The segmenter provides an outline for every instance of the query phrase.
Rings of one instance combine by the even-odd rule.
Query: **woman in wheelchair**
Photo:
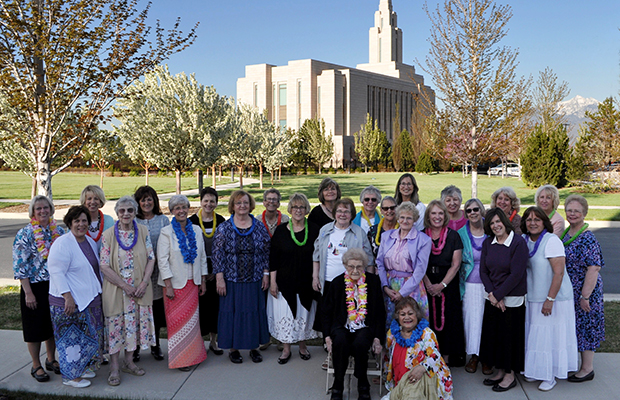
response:
[[[334,380],[331,397],[332,400],[339,400],[343,399],[344,378],[348,364],[349,356],[353,356],[355,362],[354,375],[357,379],[359,399],[370,399],[370,386],[367,378],[368,352],[371,348],[376,355],[382,351],[382,344],[385,338],[384,328],[386,319],[380,281],[377,275],[365,272],[368,260],[364,250],[357,248],[351,248],[343,255],[342,260],[345,267],[345,273],[340,275],[333,280],[324,299],[323,320],[323,331],[328,351],[332,353],[334,372]]]

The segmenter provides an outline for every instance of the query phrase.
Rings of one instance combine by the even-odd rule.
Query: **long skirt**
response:
[[[49,281],[42,281],[44,282],[29,283],[36,300],[37,305],[34,310],[27,307],[25,300],[25,293],[22,287],[20,291],[20,302],[23,336],[25,342],[30,342],[39,343],[47,340],[53,338],[54,333],[51,319],[49,303]]]
[[[192,366],[198,364],[206,359],[207,355],[204,343],[200,333],[198,308],[199,288],[191,278],[182,289],[174,289],[174,297],[172,300],[164,295],[164,302],[168,332],[168,364],[170,369],[186,367]]]
[[[410,370],[403,375],[400,381],[382,400],[403,400],[420,399],[429,400],[452,399],[451,393],[449,396],[442,399],[439,395],[438,387],[441,383],[439,380],[439,374],[434,374],[432,378],[425,372],[419,382],[411,383],[409,380]]]
[[[481,283],[469,283],[465,282],[465,292],[462,301],[463,318],[466,343],[466,354],[479,355],[480,343],[482,329],[485,300],[484,296],[485,294],[484,285]]]
[[[82,376],[87,368],[98,370],[103,352],[104,334],[103,313],[99,295],[97,300],[93,300],[87,308],[80,312],[76,310],[71,316],[65,315],[64,306],[50,306],[50,310],[54,331],[55,340],[59,357],[58,359],[63,379],[73,380]]]
[[[152,306],[140,306],[134,299],[127,296],[123,293],[123,312],[117,315],[106,317],[105,321],[108,333],[109,354],[115,354],[123,350],[132,352],[139,347],[143,350],[147,349],[151,346],[155,345],[155,332]]]
[[[216,333],[218,330],[219,296],[216,290],[216,281],[215,279],[206,282],[206,293],[199,298],[200,327],[202,336],[206,336],[210,333]]]
[[[545,317],[541,312],[543,303],[537,302],[528,302],[527,307],[525,325],[525,376],[533,379],[549,381],[555,378],[564,379],[568,377],[568,372],[578,370],[578,360],[577,341],[575,327],[575,320],[574,305],[572,300],[556,301],[553,306],[551,315]]]
[[[421,280],[419,286],[410,295],[419,305],[424,313],[427,320],[429,319],[429,303],[424,284]],[[410,277],[389,276],[392,271],[387,272],[388,285],[392,290],[399,291],[402,287],[410,278]],[[386,306],[386,331],[388,330],[394,317],[395,303],[391,301],[389,297],[384,295]]]
[[[518,307],[506,307],[505,313],[498,308],[491,305],[490,301],[487,300],[485,304],[480,350],[480,360],[490,366],[494,366],[499,369],[503,369],[507,372],[523,372],[524,364],[525,330],[525,304]]]
[[[429,296],[429,325],[436,335],[440,351],[443,356],[449,355],[449,365],[454,366],[464,365],[465,361],[465,338],[462,311],[462,305],[458,279],[453,279],[443,291],[437,296]],[[446,273],[434,274],[426,273],[432,283],[436,283],[441,282]]]
[[[267,343],[270,339],[266,312],[265,297],[261,287],[261,281],[246,283],[239,283],[226,281],[226,295],[220,297],[220,309],[218,323],[218,343],[221,348],[230,349],[256,349],[260,344]]]
[[[284,343],[295,343],[319,337],[319,333],[312,329],[316,313],[316,301],[313,301],[310,310],[306,310],[302,305],[298,295],[296,296],[297,300],[297,306],[296,317],[294,317],[289,304],[283,296],[279,291],[276,299],[270,294],[267,301],[267,310],[269,329],[270,334],[276,339]]]

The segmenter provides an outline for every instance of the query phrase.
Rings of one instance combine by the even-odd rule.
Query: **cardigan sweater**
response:
[[[503,244],[491,244],[495,237],[489,237],[483,242],[480,265],[480,274],[487,293],[492,293],[498,302],[506,296],[524,296],[527,291],[527,274],[526,272],[529,252],[525,240],[519,235],[514,234],[512,241],[508,247]]]
[[[160,273],[158,283],[161,286],[165,286],[164,279],[171,279],[173,289],[181,289],[185,287],[189,279],[193,279],[194,284],[200,286],[202,282],[202,275],[208,275],[206,254],[204,248],[204,243],[201,239],[202,232],[200,226],[192,225],[196,239],[197,249],[197,256],[194,262],[191,266],[193,275],[189,277],[187,272],[190,265],[185,263],[179,247],[177,238],[172,225],[168,225],[161,230],[157,248],[157,258]]]

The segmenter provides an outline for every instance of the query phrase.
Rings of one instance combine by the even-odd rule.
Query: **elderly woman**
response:
[[[417,301],[424,313],[424,317],[428,319],[428,301],[425,288],[422,280],[425,275],[431,250],[431,241],[428,236],[414,229],[414,224],[418,217],[418,210],[412,202],[403,202],[396,210],[396,214],[400,228],[383,233],[381,240],[382,244],[379,249],[376,261],[378,272],[385,295],[386,308],[389,320],[387,324],[388,328],[393,318],[395,304],[403,298],[409,296]]]
[[[272,237],[277,226],[287,223],[290,218],[286,215],[281,213],[279,210],[281,199],[280,191],[274,188],[270,188],[263,193],[263,203],[265,210],[263,211],[261,219],[271,238]]]
[[[559,236],[564,232],[565,226],[565,220],[557,211],[560,202],[559,191],[554,185],[545,185],[538,188],[535,194],[535,200],[536,206],[540,207],[547,215],[550,220],[553,227],[552,233]]]
[[[518,214],[520,207],[520,200],[512,187],[501,187],[494,192],[491,197],[491,208],[500,208],[512,224],[512,229],[516,235],[521,235],[521,218]]]
[[[168,364],[170,369],[177,368],[182,371],[189,371],[191,367],[200,363],[206,359],[207,355],[200,330],[198,305],[199,301],[199,295],[206,293],[207,261],[204,243],[200,239],[202,233],[200,227],[193,224],[187,217],[190,204],[188,199],[183,195],[174,195],[169,199],[168,206],[173,216],[171,224],[161,229],[157,250],[157,257],[160,273],[158,284],[164,287],[164,303],[168,335]]]
[[[73,206],[67,212],[63,221],[71,232],[58,238],[50,249],[48,260],[48,268],[50,276],[49,302],[55,340],[58,349],[60,369],[64,385],[80,388],[90,386],[89,378],[93,378],[101,360],[104,346],[103,335],[104,330],[101,294],[101,283],[102,279],[99,267],[98,247],[94,240],[86,235],[91,221],[89,210],[83,206]]]
[[[254,363],[262,362],[262,356],[257,349],[259,345],[269,341],[269,335],[264,294],[260,291],[266,291],[269,286],[269,269],[270,237],[264,225],[250,214],[255,207],[255,201],[246,191],[236,190],[231,196],[227,205],[232,217],[217,228],[213,244],[213,271],[216,275],[216,286],[220,299],[220,307],[218,323],[218,339],[221,347],[230,349],[229,358],[234,363],[243,363],[239,349],[250,349],[249,355]]]
[[[370,185],[362,190],[360,197],[360,201],[362,204],[362,209],[358,212],[353,221],[353,223],[361,227],[366,234],[371,227],[380,221],[379,213],[376,210],[377,206],[381,200],[381,192],[374,186]]]
[[[498,368],[494,376],[483,381],[484,385],[492,387],[493,391],[504,392],[516,386],[515,372],[523,371],[524,366],[525,326],[525,295],[527,291],[526,272],[528,257],[528,250],[524,239],[514,233],[510,220],[500,208],[493,208],[487,211],[484,223],[485,233],[489,236],[483,243],[480,265],[480,274],[487,294],[484,313],[480,350],[480,358],[483,363]]]
[[[439,348],[435,334],[430,328],[422,310],[419,305],[414,299],[406,297],[397,302],[393,319],[388,332],[386,342],[387,377],[385,384],[390,393],[383,398],[387,400],[432,399],[448,400],[452,398],[453,383],[450,371],[439,352]]]
[[[344,377],[348,364],[349,356],[353,356],[355,361],[354,374],[358,382],[359,399],[370,399],[370,387],[367,377],[368,352],[371,348],[378,355],[381,351],[385,336],[384,324],[385,318],[385,310],[382,302],[381,283],[376,275],[364,272],[369,262],[365,251],[359,248],[351,248],[343,255],[342,262],[346,271],[334,278],[325,295],[322,327],[328,351],[332,353],[335,373],[332,389],[331,399],[339,400],[343,399]]]
[[[541,380],[539,391],[550,391],[556,384],[555,378],[566,379],[569,371],[578,370],[577,340],[575,330],[575,318],[572,285],[566,272],[564,247],[560,239],[552,233],[553,227],[545,211],[538,207],[529,207],[523,214],[522,227],[529,251],[529,257],[527,273],[527,300],[525,330],[525,367],[524,374],[528,380]]]
[[[89,211],[90,223],[87,235],[95,240],[100,250],[101,246],[101,240],[103,232],[114,225],[114,221],[112,217],[108,215],[104,215],[100,210],[106,203],[104,192],[99,186],[93,185],[88,185],[83,190],[80,197],[80,204],[86,207]]]
[[[563,233],[561,237],[565,247],[567,271],[572,283],[575,308],[578,349],[581,354],[581,366],[578,372],[567,379],[571,382],[582,382],[594,379],[593,359],[595,350],[600,347],[600,342],[605,340],[605,324],[603,304],[603,283],[599,271],[604,265],[600,244],[592,232],[588,230],[588,225],[584,220],[588,212],[588,204],[585,198],[579,195],[569,195],[565,201],[565,210],[569,226]]]
[[[440,347],[448,365],[456,367],[465,365],[465,343],[459,280],[458,274],[461,266],[463,245],[458,233],[447,226],[449,221],[447,210],[442,202],[438,200],[434,200],[429,203],[424,216],[425,232],[432,242],[426,273],[423,279],[428,297],[431,329],[436,333]]]
[[[133,362],[133,352],[138,348],[146,349],[155,344],[152,303],[153,299],[151,276],[155,261],[153,248],[147,227],[137,224],[135,217],[138,205],[132,196],[123,196],[116,202],[115,209],[118,219],[113,228],[104,231],[100,253],[100,268],[105,278],[102,291],[103,308],[108,335],[110,362],[110,374],[107,381],[110,386],[118,386],[120,382],[120,371],[141,377],[146,373]],[[123,366],[119,365],[120,350],[125,350]]]
[[[404,173],[399,179],[396,186],[395,197],[397,205],[399,205],[405,201],[409,201],[413,203],[418,210],[420,218],[415,222],[415,228],[419,231],[424,230],[424,223],[423,218],[425,213],[426,207],[419,199],[419,188],[413,175],[409,173]]]
[[[453,185],[449,185],[441,191],[441,200],[444,204],[447,210],[449,217],[448,227],[456,232],[463,227],[467,221],[465,213],[461,210],[462,198],[461,190],[457,187]]]
[[[21,287],[20,294],[20,303],[24,341],[26,342],[32,361],[31,375],[39,382],[49,381],[50,378],[41,365],[39,356],[42,342],[45,342],[47,352],[46,369],[60,375],[59,363],[54,359],[56,348],[54,339],[48,299],[49,287],[49,275],[47,263],[50,247],[55,240],[65,233],[53,218],[54,206],[47,196],[38,195],[32,199],[29,208],[30,222],[23,228],[18,231],[13,244],[13,266],[14,278],[20,280]]]
[[[281,355],[278,359],[278,364],[286,364],[291,357],[291,343],[299,343],[299,355],[302,360],[309,360],[311,356],[305,343],[306,340],[317,338],[319,333],[312,329],[314,323],[316,311],[316,294],[312,287],[312,275],[313,271],[312,256],[314,249],[314,243],[319,233],[319,228],[304,217],[310,212],[310,205],[305,195],[301,193],[295,193],[289,198],[288,211],[292,216],[287,224],[280,225],[276,230],[271,240],[270,259],[270,294],[267,303],[267,312],[270,332],[272,336],[283,343],[283,350]]]
[[[308,217],[309,221],[314,223],[320,228],[334,221],[335,217],[333,213],[335,202],[341,198],[341,191],[337,182],[330,178],[324,178],[321,182],[318,189],[318,198],[321,204],[313,208]]]
[[[484,286],[480,276],[480,262],[482,245],[486,237],[483,224],[485,209],[481,201],[476,197],[465,202],[465,214],[467,218],[466,224],[458,230],[463,246],[462,262],[459,274],[460,296],[461,294],[466,347],[466,353],[472,355],[465,368],[468,373],[476,373],[479,360],[479,351],[485,300]],[[482,373],[489,376],[493,370],[483,363]]]
[[[373,225],[369,230],[367,236],[372,248],[373,255],[376,257],[381,243],[381,235],[385,232],[394,229],[398,229],[399,226],[396,215],[396,200],[390,196],[386,196],[381,201],[381,206],[380,206],[382,217],[377,224]]]
[[[200,201],[201,207],[196,214],[192,215],[189,219],[193,224],[200,227],[207,259],[208,273],[206,280],[206,293],[199,298],[200,327],[202,336],[210,335],[209,349],[216,355],[223,355],[223,350],[219,348],[216,338],[218,327],[217,323],[219,311],[219,295],[216,290],[215,275],[213,272],[212,251],[213,240],[217,226],[221,225],[225,222],[225,218],[214,211],[218,204],[219,195],[215,188],[207,187],[200,192]]]
[[[153,188],[149,186],[142,186],[137,189],[133,197],[138,204],[138,208],[136,216],[136,222],[147,227],[154,254],[157,255],[157,245],[160,234],[162,228],[170,224],[168,217],[162,214],[157,194]],[[153,296],[152,308],[155,331],[155,345],[151,347],[151,353],[155,360],[160,361],[164,359],[163,353],[160,346],[159,337],[161,328],[166,326],[163,295],[162,287],[158,285],[159,273],[159,267],[156,258],[155,260],[151,280]],[[140,359],[139,346],[134,353],[134,362]]]

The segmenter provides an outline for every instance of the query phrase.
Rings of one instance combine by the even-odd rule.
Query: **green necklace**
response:
[[[570,226],[566,228],[561,237],[561,239],[563,242],[565,247],[566,247],[571,243],[581,234],[589,227],[589,223],[585,223],[583,227],[572,237],[568,240],[564,242],[564,238],[567,234],[570,228]]]
[[[292,218],[289,222],[289,228],[292,240],[293,240],[296,245],[300,246],[300,247],[305,245],[307,241],[308,237],[308,222],[306,218],[304,216],[304,222],[305,226],[304,231],[305,229],[304,241],[300,242],[296,239],[294,229],[293,230]]]
[[[547,217],[550,219],[553,217],[556,211],[557,210],[553,210],[552,213]]]

